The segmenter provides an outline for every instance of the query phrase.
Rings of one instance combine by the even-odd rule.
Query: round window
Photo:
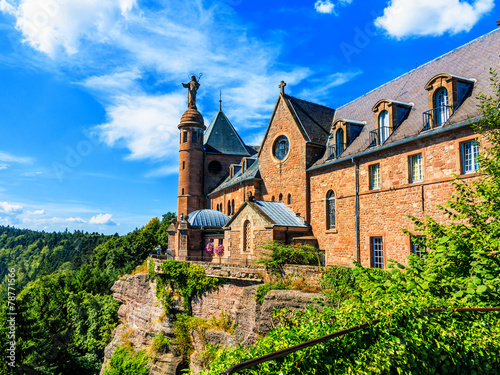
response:
[[[217,174],[222,171],[222,167],[219,161],[213,161],[208,164],[208,171],[212,174]]]
[[[282,160],[287,156],[289,149],[289,142],[287,137],[283,135],[277,138],[274,144],[273,151],[274,155],[278,160]]]

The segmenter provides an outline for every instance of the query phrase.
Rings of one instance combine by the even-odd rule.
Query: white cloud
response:
[[[171,163],[171,165],[167,165],[150,171],[145,174],[144,177],[148,178],[155,177],[162,177],[175,174],[178,173],[179,168],[178,165],[179,164]],[[177,157],[173,159],[177,160]]]
[[[31,163],[34,159],[27,157],[23,157],[15,156],[5,152],[0,151],[0,161],[5,162],[18,163],[27,164]]]
[[[15,11],[17,18],[17,27],[23,34],[26,42],[35,48],[52,56],[60,49],[71,55],[78,51],[81,41],[86,39],[97,40],[105,44],[109,39],[109,35],[120,27],[119,22],[124,19],[136,4],[136,0],[49,0],[45,1],[33,0],[20,0]]]
[[[11,215],[20,214],[23,212],[23,208],[21,205],[13,204],[6,202],[0,202],[0,213],[7,214]]]
[[[389,6],[385,8],[383,16],[379,17],[375,20],[375,25],[385,30],[390,35],[394,37],[399,38],[410,36],[428,36],[426,35],[438,36],[447,32],[453,34],[465,31],[469,31],[480,19],[480,18],[493,9],[494,5],[494,0],[478,0],[471,2],[457,0],[392,0]]]
[[[329,97],[329,90],[333,88],[341,85],[346,83],[350,81],[362,73],[362,71],[356,70],[358,71],[346,72],[340,72],[328,75],[319,79],[311,79],[311,81],[315,83],[314,89],[305,89],[300,92],[300,97],[307,100],[311,101],[322,102],[322,100]]]
[[[340,0],[335,3],[334,3],[330,0],[317,0],[315,4],[314,5],[317,12],[325,14],[336,14],[335,10],[337,6],[346,6],[351,4],[353,0]]]
[[[5,13],[14,15],[16,11],[15,7],[5,0],[0,0],[0,11],[4,12]]]
[[[22,222],[31,226],[37,227],[44,226],[48,225],[61,224],[68,226],[74,224],[82,224],[87,223],[85,220],[79,217],[67,217],[69,218],[61,217],[41,218],[37,218],[23,217]]]
[[[238,131],[265,127],[279,92],[278,84],[282,79],[288,83],[287,93],[293,93],[293,86],[302,83],[313,74],[312,69],[298,66],[285,66],[279,63],[283,36],[277,33],[265,40],[254,37],[251,28],[239,19],[235,11],[223,1],[207,2],[196,0],[158,0],[153,10],[134,0],[17,0],[16,11],[18,29],[22,31],[27,42],[36,50],[48,54],[61,66],[81,72],[77,81],[99,98],[107,111],[107,121],[95,128],[107,146],[127,148],[130,152],[128,158],[132,160],[151,160],[162,163],[161,167],[155,164],[145,176],[154,177],[169,174],[178,168],[178,123],[187,103],[186,92],[179,83],[188,81],[188,73],[204,73],[198,94],[200,111],[210,120],[218,105],[218,89],[223,88],[223,108]],[[53,14],[36,28],[31,27],[37,18],[38,11]],[[208,98],[213,98],[212,113],[203,111],[203,103],[208,103]],[[339,6],[349,4],[351,0],[342,0],[334,3]],[[45,3],[56,4],[52,9],[42,9]],[[330,0],[325,0],[324,5],[333,4]]]
[[[34,211],[27,211],[28,214],[33,215],[43,215],[45,214],[45,210],[36,210]]]
[[[111,106],[107,109],[109,122],[96,127],[101,133],[103,141],[110,146],[118,144],[129,149],[131,153],[129,159],[142,159],[149,158],[155,160],[160,160],[177,155],[179,139],[179,131],[177,127],[185,104],[185,97],[180,94],[169,94],[160,96],[124,96],[117,99],[118,104]]]
[[[3,170],[8,169],[8,165],[6,164],[0,164],[0,170]]]
[[[113,220],[112,219],[112,215],[110,214],[100,214],[96,216],[94,216],[89,220],[89,224],[108,225],[119,225]]]
[[[317,12],[322,13],[328,14],[332,14],[334,11],[334,4],[329,0],[318,0],[314,5]]]

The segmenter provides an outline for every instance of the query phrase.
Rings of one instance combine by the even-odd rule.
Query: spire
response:
[[[219,111],[222,111],[222,107],[221,109],[222,103],[222,93],[220,89],[220,98],[219,102],[220,104]]]

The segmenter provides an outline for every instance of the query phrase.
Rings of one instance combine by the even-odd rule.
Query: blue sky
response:
[[[291,95],[336,108],[374,88],[494,29],[499,12],[494,0],[373,0],[299,0],[206,0],[159,1],[139,0],[0,0],[0,210],[0,224],[46,231],[80,230],[124,234],[147,223],[152,218],[177,209],[178,123],[187,106],[187,94],[180,84],[188,81],[191,74],[203,73],[198,98],[198,108],[208,124],[218,110],[219,91],[222,91],[223,109],[248,145],[259,144],[279,93],[280,80],[287,82],[286,92]]]

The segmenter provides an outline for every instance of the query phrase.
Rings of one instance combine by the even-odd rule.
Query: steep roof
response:
[[[334,109],[293,97],[285,94],[284,97],[286,102],[299,125],[303,130],[307,141],[324,145],[326,142],[329,134],[332,121],[334,117],[335,111]]]
[[[297,227],[302,228],[308,228],[308,226],[301,218],[296,216],[295,214],[288,206],[281,202],[272,202],[257,200],[253,201],[246,201],[230,219],[226,224],[225,227],[229,227],[234,220],[235,220],[245,207],[249,206],[265,219],[270,225],[275,226]]]
[[[207,153],[233,155],[250,156],[251,154],[246,146],[222,110],[219,110],[217,114],[205,132],[204,136],[205,144],[205,150]]]
[[[350,119],[366,123],[358,137],[348,146],[338,159],[329,159],[328,152],[310,168],[312,169],[347,159],[365,152],[374,151],[390,147],[394,144],[444,131],[448,128],[467,123],[469,118],[477,118],[479,114],[475,97],[480,92],[490,92],[490,79],[489,69],[498,67],[498,47],[500,43],[500,28],[485,35],[389,82],[377,88],[355,100],[338,108],[335,115],[335,119]],[[423,127],[422,113],[428,110],[428,92],[425,88],[430,78],[442,73],[476,81],[470,94],[452,115],[447,123],[442,127],[422,133]],[[383,145],[369,148],[369,133],[377,127],[375,116],[372,110],[373,106],[382,99],[388,99],[401,102],[414,104],[408,115],[394,131]],[[328,141],[327,145],[334,145],[335,141],[332,136]]]
[[[335,114],[335,109],[303,100],[281,93],[277,101],[272,115],[261,145],[265,143],[268,134],[281,99],[285,101],[284,102],[291,113],[305,141],[322,145],[326,144],[330,130],[331,124]],[[259,151],[259,156],[262,149],[262,146]]]
[[[255,158],[249,158],[248,161],[253,161],[253,163],[243,172],[240,167],[239,171],[232,177],[229,176],[209,194],[209,196],[219,191],[238,183],[245,181],[251,180],[255,178],[260,178],[259,169],[259,159],[254,157]]]

